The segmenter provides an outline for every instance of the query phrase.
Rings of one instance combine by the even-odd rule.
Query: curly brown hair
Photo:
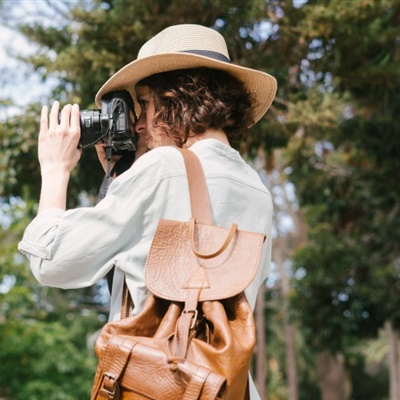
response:
[[[190,133],[201,134],[208,129],[222,129],[226,134],[231,145],[236,146],[240,141],[243,135],[254,122],[252,116],[252,96],[245,88],[242,82],[231,75],[223,71],[205,68],[195,68],[161,73],[153,75],[142,80],[136,85],[147,86],[152,90],[155,108],[155,115],[152,125],[174,140],[177,146],[181,147],[187,140]]]

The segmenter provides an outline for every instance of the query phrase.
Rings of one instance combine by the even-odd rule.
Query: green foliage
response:
[[[61,399],[59,400],[86,398],[90,396],[91,383],[93,379],[96,361],[92,353],[83,350],[72,342],[74,338],[69,327],[56,322],[49,323],[32,319],[9,321],[1,325],[0,338],[2,345],[0,349],[0,394],[15,399]]]
[[[307,97],[296,104],[290,104],[287,113],[288,123],[297,134],[291,139],[287,154],[287,163],[291,168],[290,178],[295,185],[299,201],[309,226],[308,241],[297,250],[294,256],[295,265],[304,277],[294,283],[293,305],[302,322],[302,327],[316,346],[336,352],[345,350],[347,343],[363,336],[374,336],[385,321],[389,320],[399,327],[399,278],[398,261],[399,257],[400,189],[398,181],[400,143],[396,120],[399,110],[400,77],[395,66],[399,62],[398,42],[400,27],[395,22],[399,19],[400,2],[372,1],[339,3],[331,1],[317,4],[309,3],[303,7],[310,13],[301,22],[302,34],[313,52],[307,64],[316,78]],[[327,76],[330,80],[330,87],[326,87]]]
[[[384,316],[375,304],[374,297],[375,286],[368,286],[371,271],[366,264],[361,246],[357,247],[352,243],[340,238],[321,227],[310,232],[310,243],[297,250],[294,260],[298,268],[304,268],[307,272],[307,276],[295,283],[297,291],[295,296],[296,308],[302,314],[303,332],[312,343],[314,348],[322,350],[328,348],[335,352],[343,350],[346,346],[349,336],[358,337],[375,335],[378,327],[382,325]],[[327,273],[326,268],[330,268],[331,274]]]
[[[38,198],[40,172],[37,157],[37,137],[39,112],[35,105],[23,115],[19,115],[9,118],[3,122],[0,122],[0,137],[2,145],[2,156],[0,160],[0,197],[17,196],[26,195],[26,198]],[[26,171],[30,171],[29,175]]]
[[[17,251],[16,246],[28,221],[32,219],[36,208],[33,202],[27,204],[14,197],[9,203],[1,202],[2,225],[0,231],[1,250],[0,257],[0,396],[12,399],[73,399],[89,397],[96,364],[92,342],[89,346],[89,337],[99,329],[105,320],[104,310],[94,300],[97,288],[89,288],[85,290],[67,291],[42,287],[35,281],[25,261]]]

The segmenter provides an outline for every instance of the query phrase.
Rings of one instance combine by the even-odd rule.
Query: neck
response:
[[[222,129],[209,129],[202,134],[193,135],[189,135],[189,137],[186,143],[183,147],[188,148],[195,143],[202,140],[207,139],[214,139],[218,140],[227,145],[230,146],[228,139],[226,135],[223,131]]]

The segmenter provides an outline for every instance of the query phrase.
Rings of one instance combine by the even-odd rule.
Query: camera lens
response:
[[[80,125],[81,131],[80,146],[84,147],[92,145],[101,139],[102,135],[101,126],[101,114],[100,110],[81,110],[80,115]]]

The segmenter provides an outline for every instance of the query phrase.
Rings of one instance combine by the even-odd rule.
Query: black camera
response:
[[[128,152],[136,151],[136,143],[137,139],[135,134],[134,125],[136,120],[136,116],[134,110],[134,104],[131,95],[125,90],[106,93],[101,99],[101,110],[81,110],[80,115],[80,121],[81,135],[79,143],[80,147],[85,148],[100,143],[105,143],[111,146],[112,150],[112,154],[124,154]]]

